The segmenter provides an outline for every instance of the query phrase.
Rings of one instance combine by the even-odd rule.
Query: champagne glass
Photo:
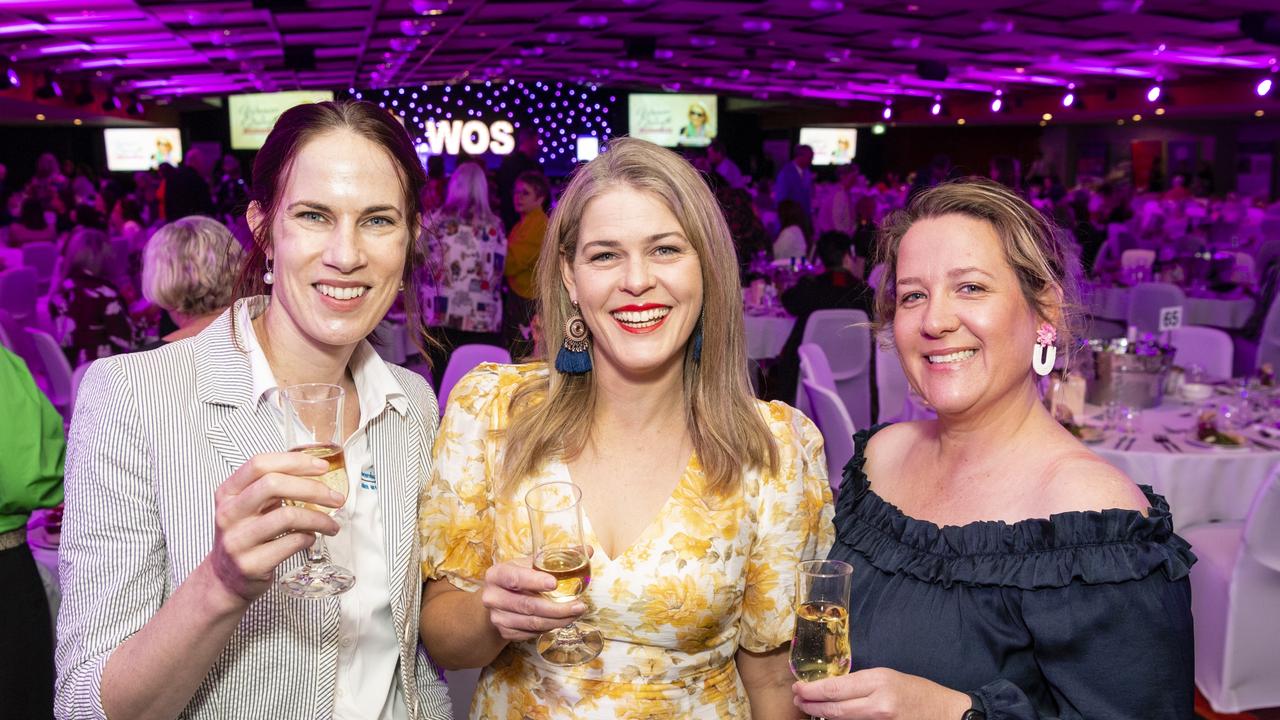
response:
[[[807,682],[843,675],[849,672],[851,661],[851,649],[849,635],[849,606],[852,566],[845,562],[834,560],[815,560],[800,562],[796,578],[795,603],[796,622],[790,653],[790,667],[797,679]]]
[[[344,390],[337,385],[313,383],[286,387],[281,392],[283,408],[286,446],[292,451],[299,452],[326,460],[330,466],[322,475],[309,477],[346,498],[349,486],[342,445],[342,430]],[[355,584],[355,576],[351,571],[328,561],[322,534],[316,532],[316,541],[307,551],[307,563],[278,580],[279,587],[289,595],[307,598],[329,597],[346,592]],[[284,500],[286,504],[334,515],[338,509],[294,500]]]
[[[571,482],[548,482],[533,487],[525,495],[532,537],[533,567],[554,577],[558,583],[555,588],[543,593],[544,597],[559,603],[572,602],[584,593],[591,580],[590,558],[584,538],[580,488]],[[583,623],[574,622],[564,627],[543,633],[537,640],[537,651],[549,663],[562,666],[580,665],[597,657],[602,649],[602,637],[596,629]]]

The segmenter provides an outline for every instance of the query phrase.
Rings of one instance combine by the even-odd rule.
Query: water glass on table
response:
[[[311,477],[345,498],[350,490],[342,446],[342,423],[345,391],[337,385],[310,383],[286,387],[281,391],[286,445],[290,450],[327,460],[330,465],[324,474]],[[279,579],[278,585],[286,594],[306,598],[324,598],[344,593],[354,585],[356,578],[351,571],[329,561],[321,533],[316,533],[316,541],[307,551],[307,563]],[[284,503],[334,515],[338,509],[287,499]]]

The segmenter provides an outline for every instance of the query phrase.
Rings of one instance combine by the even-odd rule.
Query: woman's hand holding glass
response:
[[[809,715],[830,720],[955,720],[971,707],[970,696],[947,688],[927,679],[884,668],[873,668],[809,683],[799,682],[793,686],[798,707]]]
[[[315,480],[329,469],[327,461],[296,452],[259,454],[249,459],[218,487],[215,493],[215,526],[213,547],[206,561],[224,588],[246,603],[252,602],[271,587],[276,567],[289,557],[313,544],[317,533],[335,535],[340,525],[327,514],[281,503],[287,499],[335,508],[340,507],[346,499]]]
[[[580,599],[567,603],[556,602],[546,598],[543,593],[555,591],[557,584],[555,577],[548,573],[533,569],[531,558],[526,557],[492,566],[486,571],[480,593],[481,601],[487,612],[489,620],[503,639],[509,642],[518,642],[536,639],[544,632],[565,627],[587,610],[586,605]]]

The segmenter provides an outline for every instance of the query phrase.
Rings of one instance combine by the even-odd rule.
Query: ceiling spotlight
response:
[[[21,83],[20,78],[16,70],[10,67],[0,73],[0,90],[4,89],[20,87]]]
[[[75,95],[74,100],[75,104],[82,106],[92,104],[95,100],[91,87],[86,83],[81,86],[80,91]]]
[[[891,119],[893,114],[892,105],[892,100],[886,100],[884,108],[882,114],[883,119],[887,121]]]
[[[1158,83],[1150,87],[1146,93],[1146,97],[1149,102],[1154,103],[1160,99],[1162,92],[1162,88]]]
[[[1062,100],[1062,105],[1067,108],[1072,107],[1076,100],[1074,92],[1068,91],[1064,96]]]
[[[34,90],[37,98],[49,100],[62,97],[62,89],[56,80],[54,80],[51,73],[46,73],[44,84]]]
[[[990,104],[990,112],[997,113],[1001,112],[1004,107],[1003,92],[1002,90],[996,90],[995,95]]]
[[[119,111],[122,106],[122,102],[116,94],[109,92],[106,98],[101,105],[102,110],[105,112]]]
[[[930,109],[931,115],[937,116],[941,114],[942,110],[942,103],[940,95],[936,95],[933,103]]]
[[[139,100],[136,99],[128,106],[127,111],[129,115],[140,116],[144,114],[145,110],[143,103]]]
[[[1259,96],[1266,96],[1272,90],[1273,84],[1272,79],[1268,77],[1259,82],[1256,87],[1256,94]]]

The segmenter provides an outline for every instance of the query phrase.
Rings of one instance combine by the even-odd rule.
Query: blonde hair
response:
[[[1067,351],[1068,357],[1080,332],[1081,318],[1077,277],[1073,271],[1071,242],[1060,228],[1020,197],[1003,185],[984,178],[972,177],[941,184],[921,193],[906,208],[894,212],[883,221],[877,243],[876,261],[884,264],[885,276],[875,296],[876,319],[874,326],[881,339],[888,340],[896,309],[897,262],[901,241],[913,224],[920,221],[955,214],[987,222],[993,229],[1001,244],[1004,256],[1017,277],[1021,292],[1028,305],[1040,318],[1053,324],[1058,332],[1058,345]]]
[[[576,171],[550,220],[536,271],[544,346],[552,354],[562,345],[565,322],[574,312],[562,275],[562,260],[575,257],[581,221],[586,205],[610,190],[627,187],[656,197],[676,218],[699,259],[704,290],[701,327],[703,338],[700,362],[693,359],[692,341],[686,345],[683,366],[686,425],[712,493],[723,496],[737,489],[746,467],[778,472],[779,456],[774,439],[755,405],[747,372],[742,302],[736,257],[728,227],[712,194],[699,174],[679,155],[648,142],[631,138],[614,139],[605,152]],[[502,487],[509,488],[535,471],[552,455],[574,458],[590,440],[597,391],[592,373],[573,375],[558,372],[552,364],[547,377],[534,378],[518,388],[511,402],[511,423],[507,430]]]
[[[157,230],[148,241],[143,255],[142,290],[145,297],[163,308],[189,316],[205,315],[228,307],[234,298],[235,286],[245,253],[238,241],[222,223],[204,216],[188,216],[167,224]]]

